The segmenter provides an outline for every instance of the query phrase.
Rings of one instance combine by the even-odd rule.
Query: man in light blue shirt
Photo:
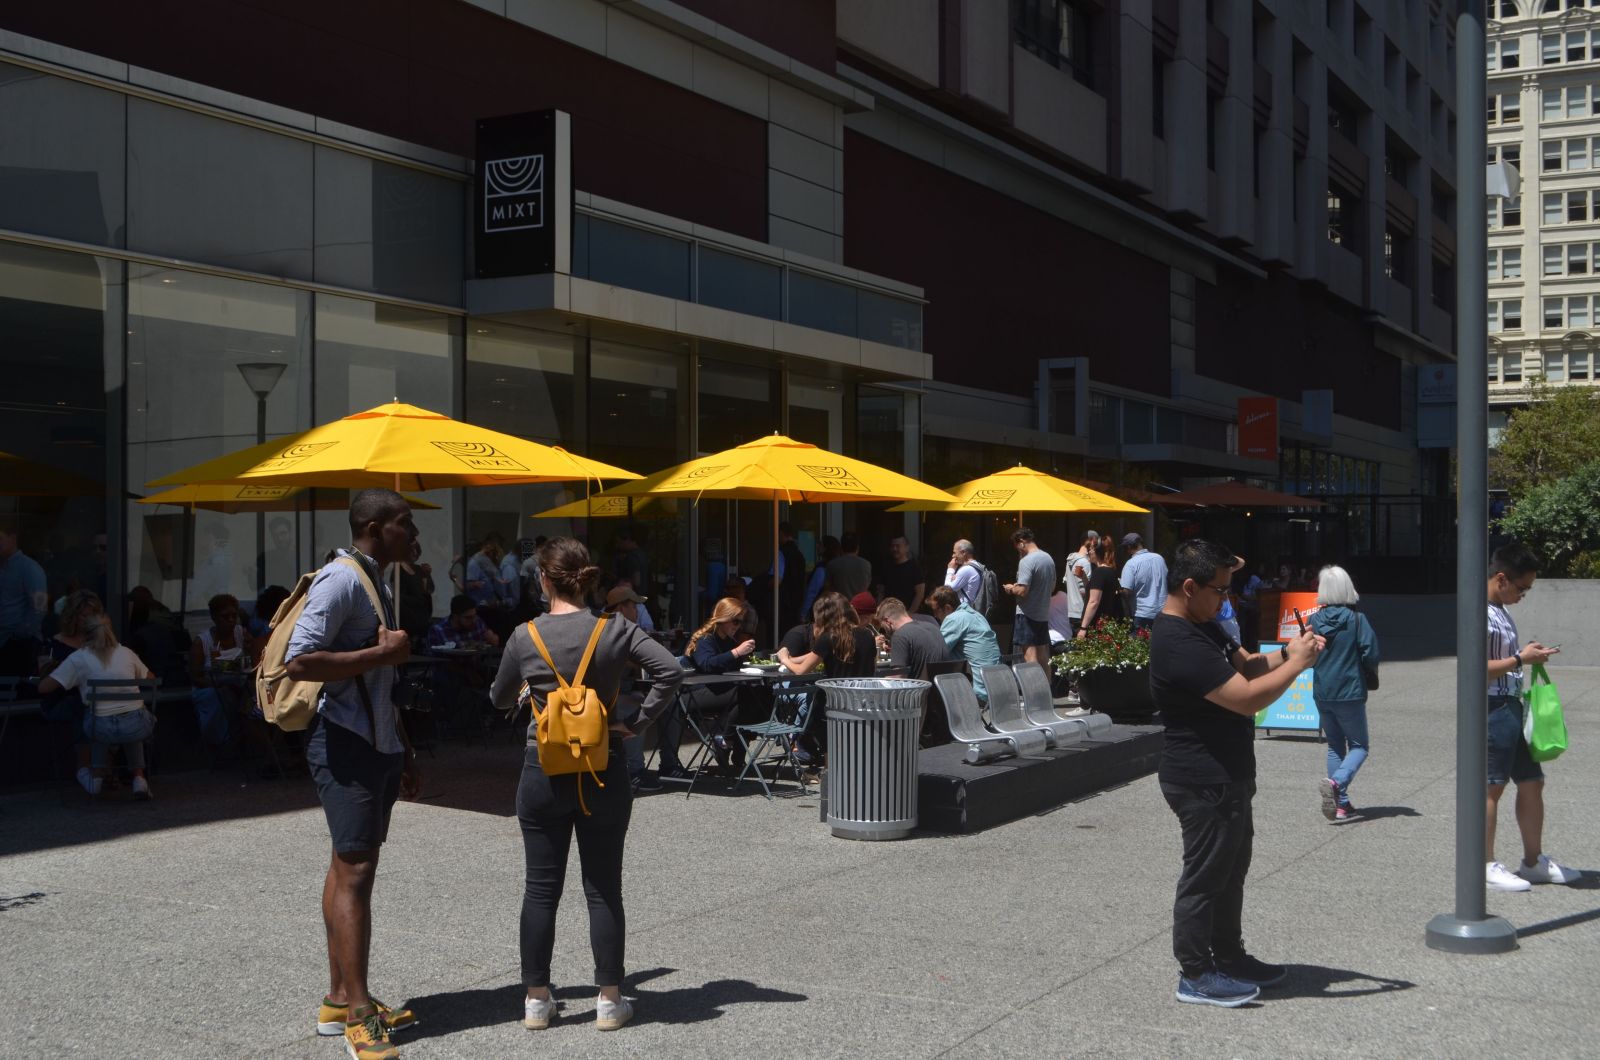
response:
[[[1140,535],[1136,533],[1127,533],[1120,542],[1128,557],[1124,563],[1120,577],[1122,587],[1131,591],[1135,597],[1133,622],[1135,629],[1151,629],[1157,616],[1161,611],[1167,599],[1167,566],[1160,554],[1146,549]]]
[[[954,543],[951,557],[943,584],[952,588],[965,604],[972,605],[975,601],[981,585],[981,577],[978,567],[974,565],[974,549],[970,540],[962,539]]]
[[[409,1011],[381,1009],[369,994],[367,976],[370,946],[371,898],[380,848],[385,840],[396,797],[416,798],[420,791],[420,774],[393,697],[394,669],[409,657],[410,638],[400,626],[382,568],[409,558],[418,532],[405,499],[391,490],[363,490],[353,499],[349,514],[353,546],[317,572],[286,650],[286,667],[291,680],[324,682],[317,714],[307,732],[305,756],[329,825],[333,850],[322,895],[332,982],[319,1015],[319,1027],[371,1027],[373,1013],[384,1045],[389,1030],[415,1021]],[[374,606],[367,582],[376,590],[379,607]]]
[[[41,565],[18,548],[18,526],[15,516],[0,516],[0,675],[24,677],[33,675],[36,667],[42,620],[48,605],[46,577]]]
[[[975,693],[980,702],[987,703],[987,694],[980,667],[1000,664],[1001,660],[997,637],[989,623],[966,603],[951,586],[939,586],[929,597],[929,609],[940,624],[940,632],[952,658],[964,658],[969,664]]]

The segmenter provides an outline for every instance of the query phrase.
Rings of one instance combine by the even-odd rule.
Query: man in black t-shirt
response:
[[[891,563],[882,576],[883,596],[898,599],[909,614],[916,614],[924,601],[925,579],[911,555],[908,539],[903,534],[890,540]]]
[[[1180,968],[1177,1001],[1237,1008],[1259,995],[1261,987],[1281,982],[1287,970],[1247,955],[1242,938],[1243,885],[1251,859],[1253,829],[1252,802],[1255,791],[1253,715],[1282,695],[1322,649],[1323,639],[1306,631],[1269,656],[1246,652],[1212,621],[1229,591],[1235,559],[1225,547],[1193,538],[1178,547],[1167,575],[1168,596],[1151,632],[1150,684],[1165,726],[1165,748],[1158,773],[1161,791],[1182,828],[1184,855],[1173,911],[1173,946]]]

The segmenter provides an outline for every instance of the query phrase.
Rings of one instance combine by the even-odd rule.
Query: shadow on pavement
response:
[[[1304,998],[1320,998],[1339,999],[1389,993],[1413,988],[1415,984],[1409,981],[1386,978],[1350,970],[1303,964],[1287,964],[1288,975],[1283,984],[1263,990],[1263,997],[1269,999]]]
[[[1368,806],[1359,808],[1360,817],[1348,822],[1348,824],[1359,824],[1364,822],[1388,818],[1405,817],[1423,817],[1420,812],[1410,807],[1402,806]]]
[[[1600,909],[1592,909],[1585,912],[1572,914],[1517,929],[1517,938],[1523,939],[1586,923],[1600,919]],[[1587,881],[1597,878],[1592,874],[1586,873],[1583,879]]]
[[[672,973],[676,969],[658,968],[631,974],[624,981],[623,994],[637,1000],[634,1023],[691,1024],[720,1018],[727,1007],[738,1004],[807,1001],[808,996],[765,987],[743,980],[733,979],[715,980],[697,986],[657,991],[642,990],[642,984]],[[405,1033],[405,1041],[435,1037],[519,1020],[525,987],[515,984],[442,993],[409,999],[408,1005],[418,1016],[416,1029]],[[553,996],[561,1003],[556,1022],[580,1024],[593,1021],[593,998],[597,992],[593,986],[554,987]],[[580,1002],[589,1010],[574,1016],[567,1015],[567,1002]]]

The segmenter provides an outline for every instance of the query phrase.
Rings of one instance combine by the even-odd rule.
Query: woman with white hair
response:
[[[1366,708],[1368,691],[1378,686],[1379,649],[1375,634],[1366,617],[1352,608],[1360,600],[1349,574],[1341,566],[1323,566],[1318,577],[1318,609],[1310,619],[1312,630],[1326,639],[1326,646],[1314,663],[1313,692],[1328,746],[1326,778],[1319,785],[1322,814],[1332,823],[1342,823],[1360,816],[1349,800],[1349,786],[1370,752]]]

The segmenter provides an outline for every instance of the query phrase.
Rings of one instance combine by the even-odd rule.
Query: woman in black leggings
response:
[[[612,719],[609,760],[598,783],[586,773],[549,776],[541,769],[532,723],[517,795],[517,812],[525,843],[526,881],[520,928],[522,975],[527,991],[524,1024],[531,1029],[547,1028],[557,1009],[549,988],[555,921],[572,838],[576,834],[590,921],[590,937],[599,994],[595,1021],[599,1030],[616,1030],[632,1018],[632,1005],[619,994],[624,973],[625,921],[621,889],[624,842],[631,814],[632,796],[622,745],[629,729]],[[551,609],[533,621],[560,676],[572,682],[597,622],[606,621],[582,683],[607,704],[615,704],[622,682],[636,666],[654,683],[642,705],[637,724],[642,728],[667,708],[683,675],[672,654],[620,615],[605,616],[585,603],[600,574],[584,545],[570,538],[550,540],[539,551],[539,580]],[[538,710],[559,683],[523,624],[513,631],[492,688],[493,702],[504,711],[513,708],[525,683]]]

